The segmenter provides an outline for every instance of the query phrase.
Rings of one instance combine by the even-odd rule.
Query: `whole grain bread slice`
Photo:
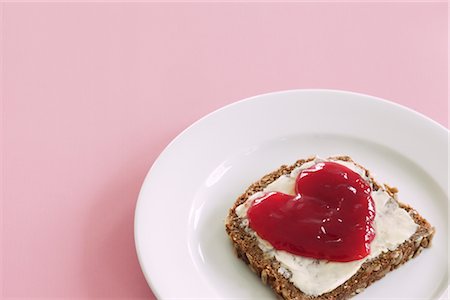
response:
[[[247,200],[253,194],[261,191],[268,185],[283,175],[289,174],[295,168],[309,161],[315,160],[313,156],[307,159],[299,160],[291,166],[283,165],[277,170],[264,176],[258,181],[252,184],[236,201],[230,210],[225,224],[226,230],[233,244],[237,256],[245,262],[253,272],[259,276],[264,284],[268,284],[281,299],[310,300],[334,300],[347,299],[361,292],[368,286],[388,273],[421,253],[422,249],[430,247],[435,230],[418,212],[408,205],[398,202],[401,208],[407,211],[418,227],[415,233],[406,241],[400,245],[393,251],[384,252],[374,259],[366,261],[354,275],[344,283],[333,290],[319,296],[311,296],[304,293],[291,283],[279,270],[281,265],[275,258],[268,256],[261,250],[255,236],[251,234],[242,225],[242,220],[236,213],[236,208]],[[336,156],[329,159],[352,162],[364,170],[373,183],[373,189],[378,190],[382,186],[375,181],[368,170],[356,163],[349,156]],[[398,190],[385,184],[383,188],[396,200]]]

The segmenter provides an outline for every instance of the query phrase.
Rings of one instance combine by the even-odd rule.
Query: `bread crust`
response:
[[[281,265],[275,258],[267,256],[259,247],[256,238],[245,230],[241,225],[242,219],[238,217],[235,211],[237,207],[246,201],[251,195],[262,190],[269,184],[281,176],[289,173],[295,168],[306,162],[314,160],[315,156],[306,159],[302,159],[289,166],[283,165],[279,169],[264,176],[258,181],[249,186],[247,190],[238,198],[229,212],[225,226],[228,234],[233,244],[237,256],[245,262],[253,272],[259,276],[264,284],[268,284],[281,299],[310,300],[338,300],[347,299],[363,291],[366,287],[421,253],[422,249],[430,247],[435,230],[431,225],[410,206],[399,202],[399,206],[408,212],[414,221],[419,227],[410,239],[401,244],[393,251],[384,252],[377,257],[365,262],[353,276],[337,288],[331,291],[318,296],[311,296],[304,293],[296,287],[278,271]],[[328,158],[352,162],[364,170],[373,183],[375,191],[381,187],[373,178],[368,170],[356,163],[349,156],[336,156]],[[386,191],[395,199],[398,190],[385,184]]]

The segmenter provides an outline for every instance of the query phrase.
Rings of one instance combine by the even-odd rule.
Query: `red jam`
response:
[[[361,259],[370,254],[370,244],[375,235],[372,223],[375,217],[375,208],[371,193],[371,187],[361,176],[343,165],[333,162],[320,162],[309,168],[304,170],[297,176],[295,190],[298,195],[294,196],[276,192],[271,192],[255,200],[248,211],[249,226],[263,239],[269,242],[276,250],[283,250],[296,255],[318,259],[340,262],[346,262]]]

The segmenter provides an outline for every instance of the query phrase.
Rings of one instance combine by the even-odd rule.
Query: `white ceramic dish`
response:
[[[145,276],[155,295],[160,299],[275,299],[274,294],[239,260],[233,254],[230,243],[224,229],[224,220],[233,202],[252,182],[283,164],[290,164],[299,158],[317,154],[321,156],[347,154],[371,170],[380,182],[391,183],[399,188],[401,200],[412,205],[438,229],[432,248],[368,288],[353,299],[432,299],[442,296],[448,285],[448,214],[448,130],[431,120],[407,108],[370,96],[348,92],[325,90],[293,90],[256,96],[225,107],[199,120],[174,139],[161,154],[150,170],[141,189],[135,215],[135,238],[138,257]]]

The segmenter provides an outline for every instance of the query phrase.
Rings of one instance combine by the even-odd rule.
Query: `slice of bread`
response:
[[[366,261],[352,277],[333,290],[317,296],[307,295],[299,289],[280,271],[281,263],[272,256],[267,255],[259,246],[256,236],[250,233],[248,227],[242,225],[242,219],[236,214],[236,208],[245,202],[252,195],[263,190],[268,185],[283,175],[290,174],[292,170],[309,161],[314,161],[314,157],[303,160],[299,160],[291,166],[282,166],[277,170],[264,176],[258,181],[252,184],[236,201],[230,210],[226,223],[226,230],[232,242],[237,255],[248,265],[250,269],[260,277],[263,283],[269,285],[281,299],[312,300],[326,299],[328,300],[347,299],[361,292],[368,286],[388,273],[421,253],[422,249],[430,247],[435,230],[430,224],[411,207],[398,201],[399,206],[407,212],[418,226],[416,232],[407,240],[401,244],[393,251],[384,252],[372,259]],[[374,191],[383,187],[375,181],[368,170],[360,165],[355,163],[359,167],[365,171],[367,177],[371,180]],[[397,200],[397,189],[384,185],[384,188],[390,196]],[[329,157],[329,159],[340,160],[354,163],[350,157],[346,156]]]

